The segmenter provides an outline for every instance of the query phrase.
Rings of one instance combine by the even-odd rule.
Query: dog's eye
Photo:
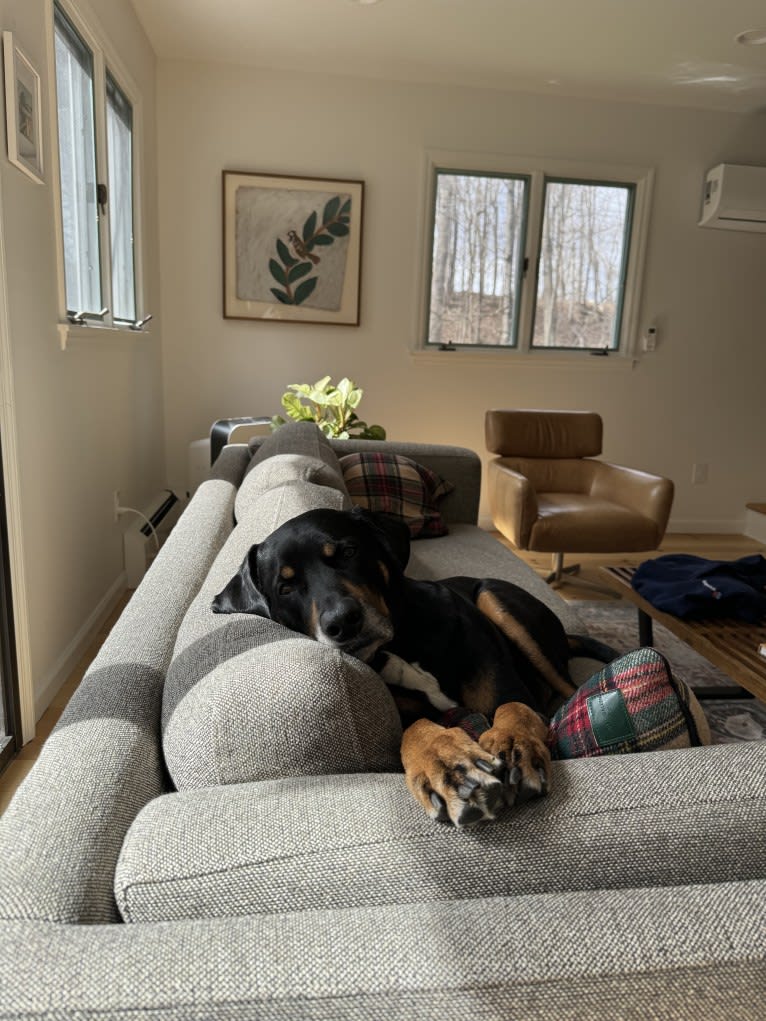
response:
[[[283,596],[288,595],[292,593],[294,587],[291,583],[285,582],[279,582],[277,589],[278,595]]]
[[[351,558],[355,556],[357,552],[357,548],[354,544],[349,544],[344,546],[343,551],[343,556],[346,558]]]

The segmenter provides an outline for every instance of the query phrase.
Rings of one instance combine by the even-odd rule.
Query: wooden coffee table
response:
[[[660,623],[670,632],[724,672],[748,692],[766,701],[766,658],[758,653],[759,646],[766,641],[766,624],[753,625],[734,619],[684,620],[659,610],[641,596],[630,584],[636,567],[602,567],[600,571],[613,589],[636,606],[638,611],[639,642],[643,646],[652,644],[652,621]],[[695,692],[703,697],[741,697],[735,689],[722,687]]]

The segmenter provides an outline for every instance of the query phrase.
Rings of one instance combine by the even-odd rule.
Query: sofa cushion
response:
[[[550,795],[506,810],[495,823],[460,831],[431,822],[408,792],[401,775],[325,776],[172,794],[154,800],[137,817],[125,841],[116,873],[116,899],[125,921],[148,922],[179,918],[265,914],[482,897],[521,896],[534,893],[762,879],[766,869],[766,742],[554,762]]]
[[[344,481],[353,503],[374,512],[390,514],[407,524],[412,537],[438,537],[447,534],[448,529],[442,518],[438,508],[439,501],[454,489],[453,484],[426,467],[408,458],[389,452],[360,452],[344,456],[340,462]]]
[[[301,493],[309,493],[308,485],[318,488],[311,502],[317,506],[334,506],[338,509],[350,509],[352,504],[339,467],[313,456],[301,454],[278,454],[254,465],[245,476],[235,498],[235,517],[238,522],[249,516],[256,517],[262,522],[265,508],[264,495],[274,490],[283,490],[290,497],[290,486],[296,483],[305,483]],[[270,517],[263,527],[268,528],[263,537],[272,530],[271,523],[274,519],[280,524],[292,516],[286,506],[280,510],[280,500],[271,501]],[[335,490],[343,499],[337,500],[333,493],[320,491]],[[308,505],[303,509],[312,509]]]
[[[243,482],[237,507],[237,524],[211,568],[180,627],[164,690],[162,714],[163,747],[168,771],[178,789],[287,776],[399,768],[400,721],[393,699],[379,675],[360,661],[291,632],[269,619],[247,614],[213,614],[211,601],[238,569],[252,544],[261,541],[283,522],[310,509],[329,507],[340,511],[349,505],[339,474],[320,457],[282,453],[259,463]]]

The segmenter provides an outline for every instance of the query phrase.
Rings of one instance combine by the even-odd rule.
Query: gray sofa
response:
[[[754,743],[553,763],[553,790],[547,798],[510,809],[494,824],[459,831],[430,822],[407,793],[398,765],[399,722],[386,687],[368,667],[257,617],[212,615],[209,602],[253,543],[286,518],[310,506],[348,506],[334,453],[311,426],[287,426],[258,446],[228,446],[194,497],[109,637],[0,823],[0,1018],[118,1018],[398,1019],[761,1018],[766,982],[763,921],[766,911],[766,743]],[[444,446],[346,441],[335,450],[381,449],[406,454],[456,484],[441,506],[451,534],[414,542],[410,572],[421,577],[450,573],[489,574],[524,583],[557,611],[570,631],[583,630],[575,612],[515,557],[476,527],[481,463],[471,451]]]

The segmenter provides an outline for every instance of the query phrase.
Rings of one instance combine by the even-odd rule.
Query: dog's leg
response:
[[[548,728],[538,714],[522,703],[512,702],[502,705],[496,710],[491,728],[479,736],[479,744],[486,753],[505,762],[508,770],[507,778],[509,803],[545,794],[549,790],[551,760],[547,742]]]
[[[462,728],[446,728],[423,718],[411,725],[404,733],[401,750],[406,782],[411,792],[432,819],[442,822],[450,822],[456,826],[468,826],[483,820],[493,819],[505,802],[505,788],[497,774],[503,773],[503,763],[500,758],[484,750]]]
[[[434,707],[442,711],[455,707],[457,703],[445,695],[441,690],[438,680],[431,674],[420,667],[418,663],[409,663],[400,657],[387,652],[387,660],[379,671],[386,683],[418,691],[422,691]]]

